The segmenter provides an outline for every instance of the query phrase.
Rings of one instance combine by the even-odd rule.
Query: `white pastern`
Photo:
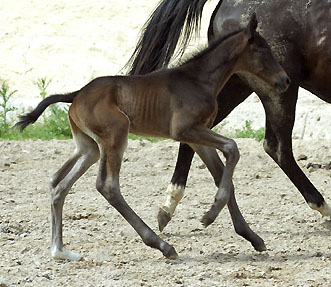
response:
[[[179,202],[182,198],[183,198],[184,194],[185,187],[180,185],[169,184],[169,185],[166,192],[167,195],[165,204],[161,207],[162,209],[170,214],[170,217],[172,217]]]
[[[309,203],[308,204],[310,207],[311,208],[318,211],[323,215],[321,216],[330,216],[331,218],[331,208],[325,201],[324,204],[319,207],[318,208],[315,204]]]
[[[52,257],[56,260],[65,260],[78,261],[82,258],[80,254],[72,252],[63,247],[62,250],[60,250],[57,248],[51,248],[51,253]]]

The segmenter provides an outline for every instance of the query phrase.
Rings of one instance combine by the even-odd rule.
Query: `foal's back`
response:
[[[169,126],[172,115],[172,108],[176,105],[173,100],[175,98],[171,96],[171,86],[167,80],[168,72],[162,72],[157,72],[142,76],[110,76],[97,78],[81,89],[74,101],[70,110],[81,118],[83,116],[89,122],[102,120],[102,117],[114,117],[119,111],[126,116],[130,123],[130,133],[148,136],[169,137]]]

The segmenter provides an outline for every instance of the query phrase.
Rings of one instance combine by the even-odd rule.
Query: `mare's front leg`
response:
[[[237,234],[243,237],[250,242],[257,251],[263,251],[267,250],[263,240],[257,234],[252,231],[242,215],[238,206],[236,200],[234,192],[234,186],[232,182],[231,188],[231,192],[229,201],[228,206],[232,221],[233,221],[234,227]],[[201,146],[192,146],[194,150],[199,156],[206,165],[208,169],[212,175],[216,186],[219,187],[223,174],[224,169],[224,165],[217,153],[216,150]],[[206,213],[202,220],[202,222],[206,227],[214,221],[220,210],[216,206],[212,206],[211,210]]]
[[[167,195],[165,203],[160,207],[158,215],[158,222],[160,231],[162,231],[169,222],[173,216],[176,208],[179,202],[183,196],[191,164],[192,159],[194,155],[194,151],[186,144],[181,143],[179,148],[176,166],[171,181],[166,192]],[[236,75],[233,75],[223,88],[217,99],[218,101],[218,112],[215,120],[213,124],[215,126],[230,114],[232,110],[245,100],[253,91]],[[241,221],[236,219],[236,223]]]
[[[298,189],[308,204],[312,209],[317,210],[324,216],[331,216],[331,208],[325,201],[323,197],[309,180],[297,164],[294,158],[292,148],[292,133],[295,117],[295,111],[298,92],[298,87],[293,84],[284,95],[274,95],[274,97],[266,97],[263,95],[259,95],[266,111],[266,132],[264,144],[264,149],[268,154],[280,167]]]
[[[61,259],[76,260],[80,260],[80,254],[72,252],[66,249],[63,244],[62,231],[62,215],[65,198],[73,184],[85,173],[87,169],[99,159],[99,150],[97,144],[90,138],[79,130],[72,121],[71,124],[73,135],[76,145],[76,149],[74,155],[63,165],[61,169],[54,174],[50,181],[51,199],[51,254],[53,258],[57,260]]]

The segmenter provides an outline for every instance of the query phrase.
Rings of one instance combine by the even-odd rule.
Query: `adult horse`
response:
[[[276,57],[291,79],[292,83],[288,90],[282,94],[272,96],[265,86],[252,78],[244,75],[233,75],[218,96],[218,112],[214,125],[222,121],[235,107],[246,99],[253,91],[257,93],[264,107],[266,116],[266,132],[263,146],[265,151],[275,161],[297,188],[311,208],[318,211],[325,216],[331,216],[331,209],[322,196],[302,171],[295,161],[292,150],[292,131],[295,119],[295,112],[299,87],[305,88],[326,102],[331,103],[331,87],[329,82],[331,77],[331,0],[312,1],[306,0],[290,1],[286,0],[268,1],[258,0],[250,1],[236,0],[220,0],[212,15],[208,31],[209,40],[213,39],[245,25],[252,11],[256,12],[260,25],[260,32],[269,43]],[[131,59],[132,66],[130,74],[145,74],[168,64],[174,52],[184,26],[186,28],[182,34],[181,50],[184,50],[188,40],[193,31],[199,27],[203,8],[207,0],[163,0],[153,13],[147,22],[143,34]],[[181,143],[174,173],[167,191],[167,198],[165,203],[160,209],[158,217],[160,231],[164,228],[170,220],[180,199],[182,198],[194,152],[189,146]],[[211,224],[209,220],[205,225]]]

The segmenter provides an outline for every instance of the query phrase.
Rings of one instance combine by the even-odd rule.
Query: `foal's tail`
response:
[[[80,91],[75,91],[75,92],[64,94],[57,94],[49,96],[42,100],[34,110],[29,113],[26,114],[19,117],[20,120],[14,125],[19,127],[22,132],[28,125],[29,125],[35,122],[45,110],[46,108],[52,104],[59,102],[70,103],[72,103],[74,99],[79,92]]]
[[[160,68],[167,66],[175,51],[177,43],[182,35],[181,41],[180,54],[183,53],[193,32],[198,30],[200,25],[204,4],[209,0],[162,0],[145,24],[140,38],[134,52],[126,66],[130,68],[129,75],[145,74]]]

